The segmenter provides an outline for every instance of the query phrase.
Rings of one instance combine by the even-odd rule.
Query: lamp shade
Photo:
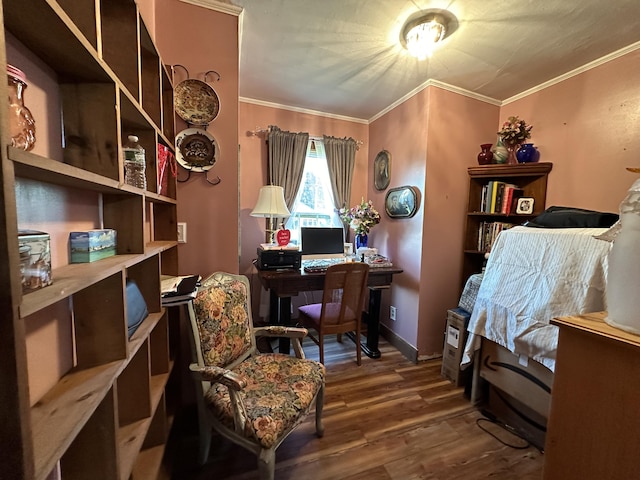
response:
[[[250,216],[256,217],[277,218],[289,217],[290,213],[286,205],[284,198],[284,191],[282,186],[269,185],[261,187],[258,200]]]

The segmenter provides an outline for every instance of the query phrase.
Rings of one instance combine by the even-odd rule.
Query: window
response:
[[[316,139],[310,139],[307,150],[302,180],[289,218],[286,223],[286,227],[291,231],[291,244],[299,244],[300,234],[300,227],[343,227],[343,223],[335,209],[328,168],[323,141]]]

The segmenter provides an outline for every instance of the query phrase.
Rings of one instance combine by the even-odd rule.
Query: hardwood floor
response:
[[[325,364],[327,368],[327,381],[324,413],[325,436],[321,439],[315,436],[313,414],[289,436],[276,452],[276,479],[334,480],[338,479],[397,480],[420,479],[500,479],[537,480],[542,478],[543,454],[498,426],[486,421],[477,409],[471,406],[463,391],[440,376],[441,361],[434,360],[413,364],[381,338],[382,359],[373,360],[363,355],[362,367],[355,364],[355,347],[346,337],[343,344],[331,340],[325,347]],[[194,464],[197,448],[197,420],[191,412],[176,420],[172,450],[173,480],[258,479],[255,455],[218,436],[214,436],[209,462],[201,468]],[[318,359],[318,348],[312,343],[305,342],[304,349],[308,358]],[[507,443],[527,448],[517,449],[505,445],[478,426],[477,421]]]

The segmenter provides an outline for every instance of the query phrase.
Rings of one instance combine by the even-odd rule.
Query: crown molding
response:
[[[503,106],[538,92],[561,82],[597,67],[634,51],[640,49],[640,42],[635,43],[613,52],[564,74],[518,94],[504,100],[501,105]]]
[[[426,88],[432,86],[487,103],[498,106],[502,105],[500,101],[496,99],[479,94],[451,85],[435,80],[430,79],[425,82],[414,89],[369,119],[368,122],[371,123],[378,119],[404,102]]]
[[[216,11],[223,13],[230,14],[235,16],[239,16],[242,12],[243,8],[238,6],[216,0],[180,0],[181,2],[186,3]]]
[[[369,122],[365,119],[358,118],[334,114],[314,110],[291,106],[244,97],[239,97],[239,101],[245,103],[268,107],[291,111],[299,113],[303,113],[328,118],[363,124],[368,124]]]

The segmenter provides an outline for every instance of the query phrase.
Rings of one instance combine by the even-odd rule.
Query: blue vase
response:
[[[533,163],[539,160],[540,153],[535,146],[531,143],[526,143],[521,146],[516,153],[518,163]]]
[[[364,247],[366,248],[368,244],[368,235],[366,234],[357,234],[355,238],[356,242],[356,252],[359,247]]]

